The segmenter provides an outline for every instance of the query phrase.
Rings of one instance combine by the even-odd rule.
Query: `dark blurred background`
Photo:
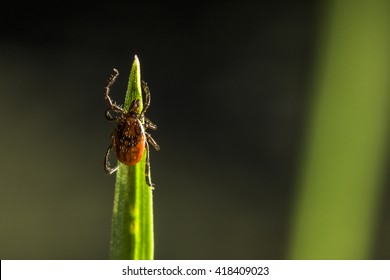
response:
[[[142,78],[147,81],[152,93],[152,102],[147,116],[159,126],[153,136],[161,147],[161,152],[151,152],[152,173],[156,186],[154,193],[155,221],[155,258],[160,259],[285,259],[287,255],[292,203],[309,102],[312,98],[309,91],[321,12],[321,1],[159,1],[95,1],[88,4],[77,1],[37,1],[23,3],[11,2],[9,8],[2,8],[0,42],[1,149],[0,173],[0,259],[108,259],[115,176],[107,176],[103,169],[103,159],[114,125],[104,119],[103,88],[114,67],[122,73],[112,90],[112,97],[122,104],[133,57],[137,54],[141,63]],[[378,231],[372,258],[390,258],[389,252],[381,248],[390,241],[388,237]],[[379,225],[389,218],[389,208],[382,207]]]

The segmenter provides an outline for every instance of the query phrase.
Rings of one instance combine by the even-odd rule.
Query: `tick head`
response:
[[[134,100],[133,100],[131,104],[129,109],[129,113],[132,114],[138,115],[140,106],[140,100],[138,99]]]

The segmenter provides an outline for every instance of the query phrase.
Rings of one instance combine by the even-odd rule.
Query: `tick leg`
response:
[[[145,94],[145,100],[143,105],[143,109],[141,113],[141,116],[145,115],[144,114],[147,110],[150,105],[150,99],[151,101],[150,95],[151,97],[149,88],[146,83],[147,82],[143,81],[141,82],[143,91]]]
[[[110,175],[114,173],[116,170],[117,172],[118,166],[114,167],[116,168],[111,168],[109,160],[109,155],[112,148],[112,144],[111,143],[106,152],[106,153],[104,161],[104,168],[106,173]]]
[[[149,128],[153,130],[156,130],[157,129],[157,125],[155,124],[147,118],[145,116],[144,118],[145,126],[144,124],[145,129]]]
[[[119,118],[112,115],[111,114],[110,112],[111,108],[107,108],[109,109],[106,109],[105,114],[106,119],[109,121],[115,121]]]
[[[105,92],[104,97],[106,102],[110,109],[117,112],[124,113],[124,110],[114,102],[111,99],[109,95],[110,89],[110,88],[114,83],[119,74],[118,70],[114,69],[113,68],[114,73],[112,74],[108,80],[107,84],[105,87]]]
[[[149,145],[147,141],[145,141],[146,156],[145,171],[145,179],[148,186],[153,190],[155,189],[154,186],[156,186],[152,183],[151,179],[150,168],[150,155]]]
[[[148,141],[152,144],[156,151],[159,151],[160,149],[159,145],[157,143],[152,137],[149,133],[145,132],[145,133],[147,140]]]

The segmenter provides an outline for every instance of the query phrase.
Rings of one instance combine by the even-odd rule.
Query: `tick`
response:
[[[118,166],[111,168],[109,160],[109,156],[112,149],[113,149],[118,160],[124,164],[129,166],[133,166],[140,162],[144,152],[146,151],[145,178],[147,185],[153,189],[154,184],[152,183],[150,173],[150,159],[149,142],[157,151],[161,150],[159,146],[149,133],[145,131],[149,128],[153,130],[157,130],[157,126],[147,118],[146,119],[145,114],[150,105],[151,96],[150,91],[146,83],[142,80],[142,90],[145,95],[145,100],[142,111],[139,114],[140,104],[141,100],[137,99],[132,102],[127,113],[121,106],[120,106],[113,102],[109,95],[111,86],[112,86],[119,75],[118,70],[113,69],[114,73],[110,77],[105,88],[104,98],[109,108],[105,112],[106,119],[110,121],[115,121],[117,125],[111,136],[111,142],[106,152],[104,163],[104,168],[107,174],[113,174],[118,168]],[[111,111],[116,114],[116,115],[111,114]]]

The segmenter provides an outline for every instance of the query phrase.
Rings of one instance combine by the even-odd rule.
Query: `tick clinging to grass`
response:
[[[110,77],[105,88],[105,92],[104,97],[108,107],[105,113],[107,120],[118,123],[111,136],[111,143],[106,152],[104,163],[104,167],[107,174],[111,174],[118,170],[118,166],[111,168],[109,160],[109,155],[112,149],[113,149],[118,160],[126,165],[133,166],[140,162],[145,150],[146,152],[145,176],[147,185],[149,185],[152,189],[154,185],[151,180],[150,171],[150,161],[149,142],[157,151],[161,150],[159,146],[149,133],[145,131],[149,128],[153,130],[157,130],[157,126],[147,118],[146,119],[145,114],[150,105],[151,95],[148,87],[146,83],[142,80],[142,90],[145,95],[145,100],[143,104],[142,111],[140,112],[141,101],[138,99],[133,100],[127,112],[120,106],[113,102],[109,95],[110,88],[114,83],[119,74],[118,70],[113,69],[114,73]]]

